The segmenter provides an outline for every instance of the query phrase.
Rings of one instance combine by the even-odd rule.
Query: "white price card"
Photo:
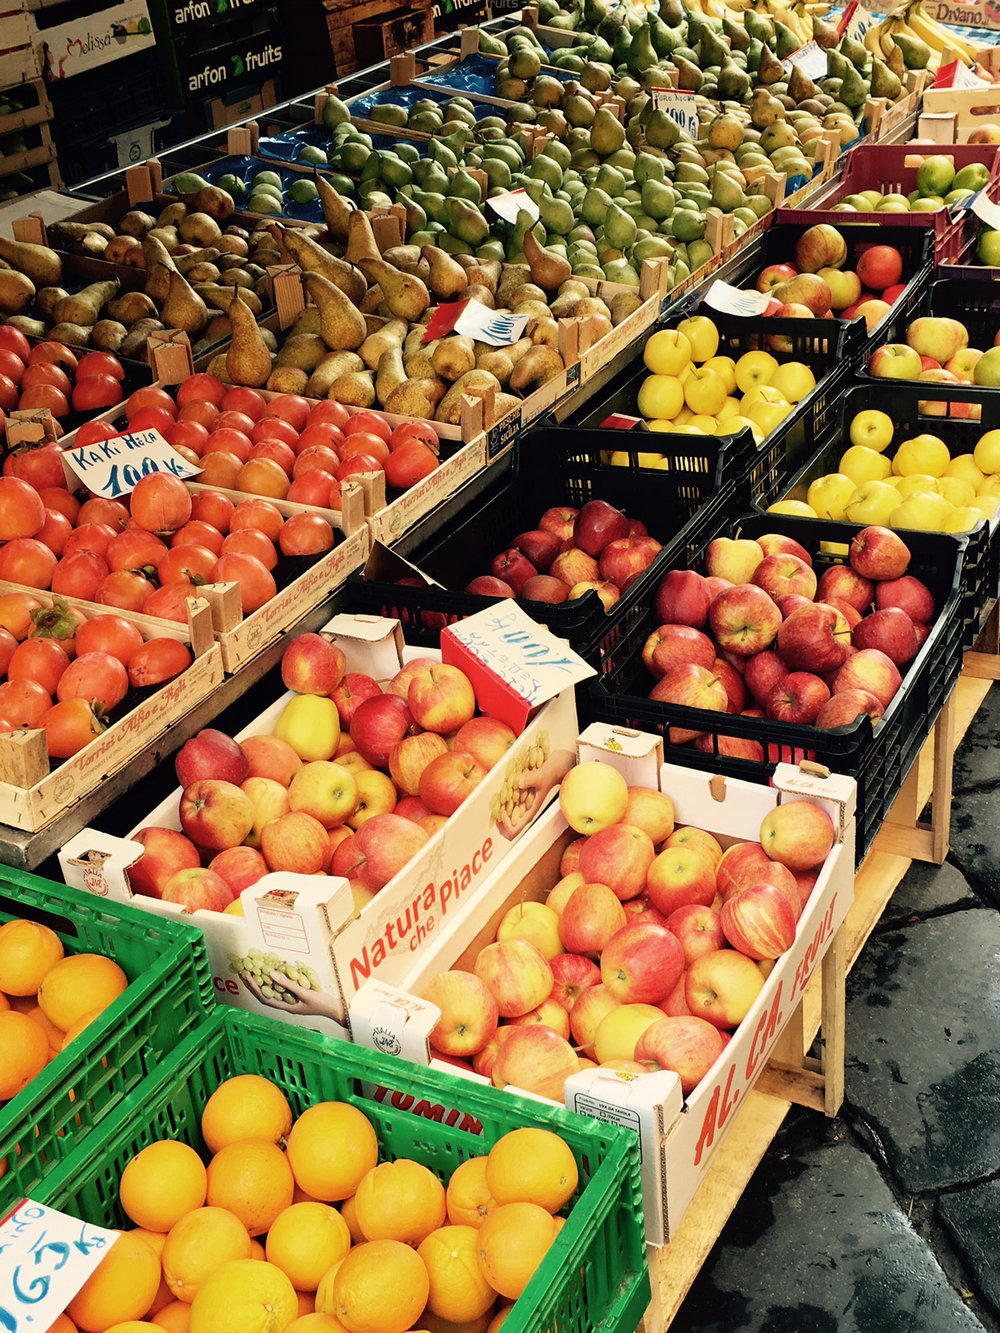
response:
[[[1000,206],[987,198],[984,192],[980,191],[971,203],[971,210],[992,229],[1000,231]]]
[[[717,278],[708,289],[703,299],[703,304],[724,313],[743,316],[757,316],[763,314],[770,300],[769,295],[752,289],[740,289]]]
[[[517,692],[529,704],[538,705],[553,697],[569,686],[595,675],[596,671],[546,627],[536,622],[520,607],[510,599],[505,599],[446,628],[441,637],[442,653],[448,661],[446,646],[460,645],[468,656],[475,659]]]
[[[460,334],[496,347],[508,346],[518,341],[522,335],[530,316],[526,314],[513,314],[508,311],[498,311],[490,309],[477,300],[469,299],[455,323],[454,330]]]
[[[29,1200],[24,1200],[0,1224],[0,1329],[5,1333],[44,1333],[83,1286],[121,1233],[90,1224]]]
[[[786,71],[790,72],[793,65],[798,67],[802,73],[811,79],[817,79],[825,76],[827,68],[827,52],[814,41],[812,41],[792,53],[781,62]]]
[[[132,491],[144,476],[157,472],[169,473],[182,479],[195,476],[202,469],[173,450],[161,434],[153,429],[118,436],[64,451],[62,458],[75,475],[91,492],[110,498],[117,498]]]
[[[971,68],[956,59],[938,69],[932,86],[937,89],[941,88],[962,89],[976,89],[991,86],[987,81],[974,74]]]
[[[660,110],[677,123],[683,132],[694,141],[700,135],[700,124],[695,103],[694,92],[671,88],[652,88],[651,93],[654,110]]]
[[[861,40],[867,31],[882,19],[883,15],[873,15],[855,0],[851,0],[844,13],[838,27],[838,36],[846,35],[855,40]]]
[[[540,209],[523,187],[518,189],[490,197],[486,201],[487,205],[503,219],[512,224],[516,224],[519,213],[524,212],[530,216],[533,222],[538,220],[540,216]]]

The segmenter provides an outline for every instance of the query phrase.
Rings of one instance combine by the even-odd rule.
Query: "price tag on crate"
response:
[[[991,86],[987,81],[974,74],[971,68],[956,59],[940,67],[937,72],[932,86],[936,89],[977,89]]]
[[[195,476],[202,469],[172,449],[162,435],[155,428],[116,437],[66,451],[62,455],[65,463],[72,473],[94,493],[110,498],[118,498],[131,492],[143,477],[158,472],[168,473],[183,479]]]
[[[51,1326],[96,1269],[120,1233],[92,1225],[30,1200],[24,1200],[0,1224],[0,1328],[6,1333],[37,1333]]]
[[[781,62],[786,71],[790,73],[793,66],[797,66],[803,74],[812,79],[818,79],[824,77],[827,67],[827,60],[826,51],[813,41],[793,52]]]
[[[652,88],[651,93],[654,110],[660,110],[679,125],[682,131],[695,141],[700,135],[700,126],[693,91],[670,88]]]
[[[508,346],[518,341],[523,333],[529,319],[527,314],[516,315],[490,309],[472,298],[462,301],[439,305],[428,324],[426,333],[421,340],[424,344],[454,332],[497,347]]]
[[[842,37],[846,35],[856,40],[861,40],[867,31],[877,23],[881,21],[882,15],[875,16],[855,0],[851,0],[843,14],[837,28],[838,36]]]
[[[524,188],[520,188],[487,199],[487,205],[503,219],[512,224],[516,224],[519,212],[527,212],[534,222],[540,218],[539,206],[533,201]]]
[[[703,299],[703,303],[720,312],[748,317],[761,315],[765,311],[770,299],[769,294],[750,290],[740,289],[717,278],[708,289]]]
[[[984,222],[991,228],[995,230],[1000,230],[1000,206],[987,198],[984,192],[980,191],[971,202],[971,210]]]

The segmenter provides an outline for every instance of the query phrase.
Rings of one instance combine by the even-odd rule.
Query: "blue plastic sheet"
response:
[[[490,96],[495,96],[495,80],[497,61],[477,54],[469,57],[453,68],[425,76],[423,82],[436,84],[459,92],[484,94]],[[565,82],[577,78],[575,74],[569,71],[553,69],[546,69],[546,74],[551,74]]]
[[[283,168],[277,161],[248,156],[234,156],[224,158],[205,167],[201,174],[212,184],[224,175],[232,174],[243,180],[247,187],[247,194],[236,200],[237,209],[245,209],[249,198],[250,182],[260,171],[273,171],[281,178],[283,193],[296,181],[303,179],[303,173]],[[300,220],[319,223],[324,221],[320,201],[316,199],[301,205],[286,197],[282,210],[270,216],[278,217],[292,217]]]
[[[350,101],[349,106],[353,116],[366,119],[374,106],[382,104],[398,105],[410,109],[418,100],[427,99],[435,101],[442,105],[456,94],[457,89],[451,88],[446,92],[433,92],[424,88],[406,87],[395,87],[370,93]],[[502,112],[503,108],[497,108],[485,103],[474,104],[474,109],[477,120]],[[489,88],[480,90],[491,96],[495,95],[492,80]],[[427,82],[438,82],[437,78],[427,78]]]
[[[307,146],[319,147],[328,154],[330,150],[330,137],[328,131],[322,126],[313,125],[285,131],[280,134],[261,138],[257,145],[259,154],[263,157],[279,161],[291,163],[300,161],[301,150]]]

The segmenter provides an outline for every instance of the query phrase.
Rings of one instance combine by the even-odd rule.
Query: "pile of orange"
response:
[[[282,1091],[261,1076],[245,1075],[225,1081],[209,1099],[200,1124],[208,1155],[207,1167],[196,1149],[175,1140],[156,1140],[130,1159],[120,1177],[120,1206],[136,1228],[123,1233],[49,1333],[452,1333],[495,1333],[543,1260],[564,1219],[556,1214],[570,1202],[579,1178],[569,1145],[549,1130],[522,1127],[503,1136],[487,1155],[471,1158],[456,1168],[446,1186],[424,1165],[406,1158],[379,1162],[376,1132],[362,1112],[345,1102],[317,1102],[295,1119]]]
[[[47,926],[17,917],[0,926],[0,1052],[0,1104],[21,1092],[55,1055],[59,1054],[80,1032],[127,988],[128,978],[116,962],[98,953],[82,953],[66,956],[59,936]]]

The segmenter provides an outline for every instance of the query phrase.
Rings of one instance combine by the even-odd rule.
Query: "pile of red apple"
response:
[[[115,355],[105,352],[87,352],[79,357],[70,347],[55,341],[44,341],[32,345],[22,332],[8,325],[0,325],[0,439],[5,435],[6,414],[16,410],[48,409],[55,421],[57,435],[63,432],[58,421],[71,413],[88,413],[101,411],[122,402],[125,369]]]
[[[114,712],[132,689],[157,687],[181,674],[194,661],[190,649],[182,642],[169,637],[146,637],[130,619],[114,614],[89,616],[58,598],[50,605],[25,592],[0,590],[0,734],[22,729],[44,729],[50,759],[70,758],[106,729]]]
[[[896,531],[869,525],[852,538],[848,563],[831,564],[817,577],[807,550],[787,534],[767,534],[755,539],[718,537],[705,548],[705,574],[692,570],[670,570],[654,593],[653,610],[659,623],[642,648],[643,661],[656,680],[649,697],[661,702],[830,729],[851,724],[864,713],[876,723],[902,684],[902,675],[930,632],[935,613],[934,595],[922,581],[906,572],[911,552]],[[754,740],[718,736],[719,752],[762,762],[764,748]],[[669,740],[711,752],[714,738],[695,727],[670,726]]]
[[[408,663],[384,686],[365,673],[345,672],[344,652],[321,635],[306,633],[291,641],[282,660],[282,679],[294,693],[272,732],[236,740],[211,727],[186,742],[176,756],[180,830],[151,826],[134,835],[146,850],[130,874],[133,891],[182,904],[188,910],[222,910],[268,871],[341,875],[349,880],[358,908],[386,885],[427,842],[513,745],[516,733],[500,720],[478,713],[473,684],[459,668],[424,657]]]
[[[495,941],[478,951],[470,970],[455,969],[431,978],[418,992],[442,1011],[430,1039],[435,1054],[490,1078],[497,1087],[509,1084],[562,1102],[565,1078],[594,1064],[637,1073],[666,1068],[678,1073],[685,1096],[703,1079],[756,999],[774,962],[794,941],[796,925],[834,840],[833,822],[821,807],[805,800],[780,803],[762,820],[759,842],[737,842],[725,850],[711,834],[691,826],[676,827],[670,796],[650,788],[631,787],[611,765],[586,761],[569,772],[560,789],[560,808],[578,837],[562,853],[559,879],[543,901],[514,904],[501,920]]]
[[[998,387],[1000,379],[1000,329],[995,333],[993,344],[985,350],[971,346],[968,328],[960,320],[946,316],[925,315],[912,320],[907,327],[904,341],[883,344],[872,353],[868,362],[868,373],[877,378],[916,380],[944,384],[971,384],[982,387]],[[948,415],[981,418],[981,404],[951,404]]]
[[[793,261],[768,264],[756,278],[756,289],[772,298],[763,314],[797,318],[834,317],[844,319],[863,318],[869,331],[881,322],[906,286],[903,260],[898,248],[873,241],[855,241],[851,255],[846,237],[832,224],[820,223],[807,228],[796,242]]]
[[[213,375],[198,373],[181,382],[174,397],[156,384],[135,390],[123,405],[129,431],[156,429],[178,453],[201,468],[199,483],[258,496],[339,510],[341,483],[360,473],[382,471],[389,486],[403,491],[434,471],[438,464],[439,439],[433,424],[408,420],[393,428],[381,413],[370,411],[354,412],[332,400],[312,401],[292,393],[266,396],[254,388],[227,385]],[[73,446],[97,442],[120,433],[108,421],[88,422],[74,434]]]
[[[329,520],[318,513],[300,512],[286,518],[272,501],[256,496],[236,503],[218,490],[194,490],[169,472],[146,475],[122,501],[92,495],[82,500],[68,488],[59,445],[52,443],[8,457],[0,487],[0,579],[113,607],[186,623],[188,598],[205,583],[234,583],[239,585],[243,614],[256,610],[277,594],[275,571],[281,556],[315,559],[333,549],[337,535]]]
[[[640,574],[647,569],[661,549],[661,544],[649,535],[645,525],[605,501],[596,498],[585,503],[579,510],[570,506],[551,507],[541,515],[537,527],[515,536],[510,546],[492,559],[490,573],[476,576],[465,588],[466,592],[493,597],[515,597],[556,605],[582,596],[588,591],[595,590],[606,610],[611,608]]]

